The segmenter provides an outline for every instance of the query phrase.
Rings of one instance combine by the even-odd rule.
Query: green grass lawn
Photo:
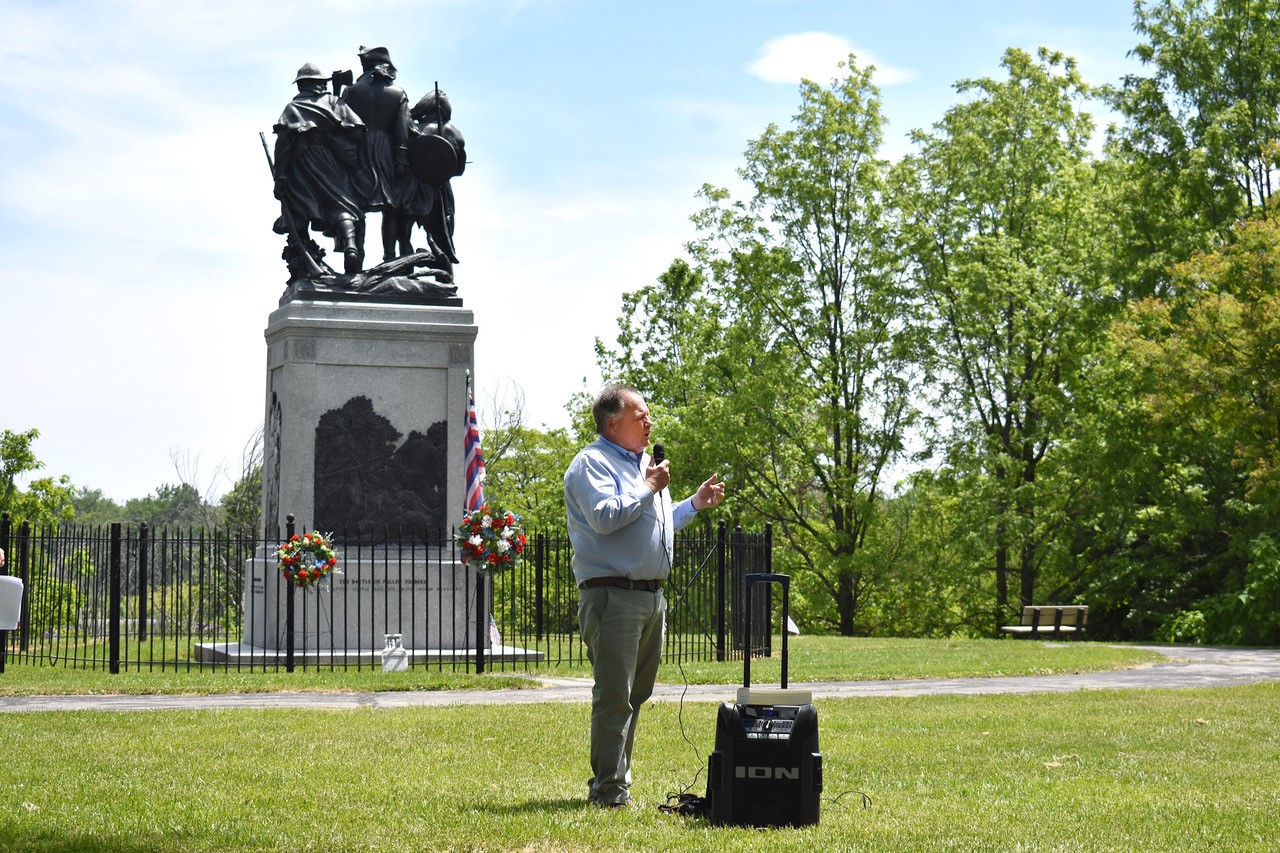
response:
[[[658,811],[668,794],[687,789],[704,792],[706,756],[714,746],[715,703],[655,703],[645,708],[639,734],[632,809],[612,813],[586,805],[588,705],[558,704],[304,711],[30,712],[0,714],[0,851],[369,850],[617,850],[1276,851],[1280,798],[1280,683],[1230,688],[817,700],[825,786],[819,825],[796,830],[723,827]],[[791,648],[791,681],[1056,672],[1138,665],[1149,658],[1139,650],[1088,643],[1058,645],[1007,641],[896,641],[803,637]],[[283,674],[192,673],[186,685],[172,673],[87,674],[76,692],[104,692],[125,681],[131,690],[151,678],[186,693],[249,689],[418,689],[503,684],[514,676],[362,673],[355,679],[328,672]],[[44,668],[10,666],[0,685],[26,684],[8,692],[39,692],[39,680],[65,685]],[[737,682],[741,662],[684,667],[700,680]],[[752,682],[767,683],[777,662],[756,660]],[[679,683],[680,671],[671,665],[661,677]]]
[[[802,830],[713,827],[700,820],[663,814],[656,808],[672,790],[704,787],[706,753],[714,747],[714,703],[656,704],[645,709],[638,744],[633,809],[604,812],[585,804],[587,706],[561,704],[331,711],[237,711],[22,713],[4,715],[5,760],[0,765],[0,850],[198,851],[203,850],[1090,850],[1275,850],[1280,794],[1280,684],[1218,689],[828,700],[818,701],[825,781],[820,823]]]

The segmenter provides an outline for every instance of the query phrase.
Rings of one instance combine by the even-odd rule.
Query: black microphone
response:
[[[663,443],[655,443],[653,446],[652,460],[655,465],[659,464],[665,460],[665,449]]]

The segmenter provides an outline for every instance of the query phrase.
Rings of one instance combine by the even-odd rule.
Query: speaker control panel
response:
[[[747,739],[778,740],[785,740],[790,737],[798,710],[796,706],[753,706],[749,705],[742,708],[742,724]]]

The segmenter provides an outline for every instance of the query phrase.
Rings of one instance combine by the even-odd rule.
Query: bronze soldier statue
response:
[[[451,121],[452,111],[448,96],[437,87],[419,100],[411,112],[408,154],[410,168],[399,184],[397,196],[405,220],[401,240],[402,244],[408,243],[413,224],[421,225],[427,235],[430,250],[448,270],[458,261],[453,240],[455,217],[454,197],[450,180],[462,174],[465,168],[465,141],[461,133]]]
[[[300,68],[295,80],[299,92],[285,108],[274,127],[276,138],[273,172],[276,198],[281,201],[282,213],[275,226],[275,232],[289,235],[296,251],[309,254],[307,269],[314,273],[319,259],[310,254],[308,227],[334,239],[336,250],[344,256],[344,272],[351,274],[360,271],[360,247],[363,239],[364,217],[361,201],[352,179],[366,130],[359,116],[339,98],[327,91],[327,78],[314,63],[307,63]]]
[[[364,72],[343,94],[343,99],[362,120],[368,131],[356,176],[356,186],[361,195],[363,210],[381,212],[382,218],[383,261],[389,261],[412,252],[406,242],[397,249],[401,218],[395,195],[397,170],[403,171],[409,121],[408,99],[404,90],[395,84],[396,70],[385,47],[361,48],[358,55]]]

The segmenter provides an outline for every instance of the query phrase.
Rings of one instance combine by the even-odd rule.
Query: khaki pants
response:
[[[652,693],[661,656],[665,630],[666,601],[662,591],[629,590],[613,587],[580,588],[579,624],[593,670],[594,680],[590,737],[590,760],[593,777],[589,782],[589,799],[602,804],[627,802],[630,795],[632,754],[639,711]]]

